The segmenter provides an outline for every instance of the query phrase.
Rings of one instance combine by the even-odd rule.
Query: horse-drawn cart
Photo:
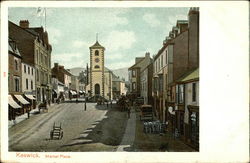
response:
[[[63,130],[61,126],[61,122],[59,126],[56,126],[55,121],[52,129],[50,132],[50,138],[51,140],[56,139],[62,139],[63,135]]]
[[[151,120],[153,120],[153,110],[152,105],[141,105],[140,110],[140,120],[145,120],[149,118]]]

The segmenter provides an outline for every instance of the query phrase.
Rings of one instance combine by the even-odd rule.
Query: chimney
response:
[[[146,52],[145,55],[146,58],[150,58],[150,53],[148,52]]]
[[[19,25],[21,28],[29,28],[29,21],[27,20],[20,20]]]
[[[58,67],[58,63],[54,63],[54,67]]]
[[[189,69],[191,69],[199,67],[199,8],[195,7],[191,7],[188,14],[188,18],[189,34],[189,38],[188,36],[189,42],[188,40],[189,44],[188,49],[189,53],[188,62]]]

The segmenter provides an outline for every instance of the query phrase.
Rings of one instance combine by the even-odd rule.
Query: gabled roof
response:
[[[105,49],[102,45],[101,46],[97,40],[96,43],[89,48],[98,48]]]
[[[20,57],[22,57],[18,49],[15,41],[9,38],[9,43],[8,50],[14,54]]]
[[[145,58],[144,56],[142,59],[127,69],[129,69],[129,70],[133,68],[139,68],[139,66],[138,66]]]
[[[189,71],[181,77],[175,82],[179,83],[186,83],[190,81],[197,80],[199,80],[199,68],[197,68]]]

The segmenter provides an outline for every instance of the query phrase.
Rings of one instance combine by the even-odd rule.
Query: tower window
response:
[[[98,65],[97,65],[93,68],[98,69],[101,67]]]
[[[99,51],[97,49],[95,52],[95,56],[99,56]]]

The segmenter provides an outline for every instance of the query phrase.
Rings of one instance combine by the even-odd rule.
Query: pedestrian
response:
[[[107,102],[107,109],[108,107],[108,100]]]
[[[112,99],[111,101],[111,109],[112,107]]]
[[[85,96],[85,101],[84,108],[85,112],[87,108],[86,104],[87,98]]]
[[[130,118],[130,107],[128,106],[127,110],[128,118]]]

